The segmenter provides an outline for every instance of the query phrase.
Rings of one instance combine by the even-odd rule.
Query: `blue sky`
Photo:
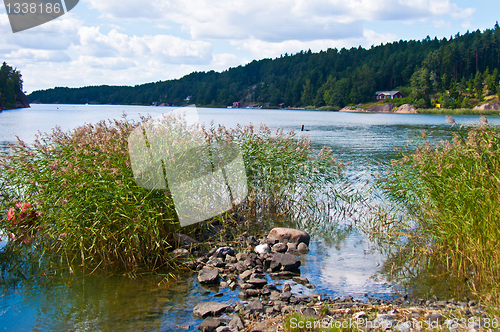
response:
[[[479,29],[493,28],[500,15],[500,0],[463,1],[459,0],[223,0],[214,1],[198,0],[151,0],[147,2],[135,0],[81,0],[74,9],[62,17],[40,26],[13,34],[3,4],[0,9],[0,46],[1,60],[20,70],[24,80],[24,89],[28,92],[58,86],[79,87],[89,85],[133,85],[181,77],[193,71],[224,70],[231,67],[245,64],[255,59],[274,58],[286,53],[290,54],[309,49],[315,52],[329,48],[368,47],[392,41],[413,39],[420,40],[428,36],[442,38]]]

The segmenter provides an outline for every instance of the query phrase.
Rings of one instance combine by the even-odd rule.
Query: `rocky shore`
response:
[[[476,301],[467,299],[455,300],[441,300],[434,296],[429,299],[412,299],[406,296],[389,301],[368,296],[362,301],[349,296],[344,298],[331,298],[325,295],[314,293],[307,295],[292,292],[292,286],[301,284],[309,289],[316,288],[305,278],[300,276],[300,255],[307,255],[310,237],[306,232],[285,228],[275,228],[268,234],[258,239],[246,233],[242,234],[233,245],[214,248],[204,255],[198,252],[191,253],[186,249],[177,249],[173,253],[189,267],[198,272],[198,282],[207,286],[214,285],[223,288],[238,289],[241,302],[225,303],[216,301],[218,293],[214,295],[213,301],[201,302],[193,308],[193,316],[205,320],[197,327],[201,331],[282,331],[287,322],[288,330],[321,330],[327,328],[342,328],[346,331],[421,331],[426,330],[441,331],[481,331],[496,330],[500,322],[487,316],[486,312]],[[189,325],[178,328],[190,329]]]

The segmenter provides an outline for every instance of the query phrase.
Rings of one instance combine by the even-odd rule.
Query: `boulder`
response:
[[[272,246],[272,251],[278,253],[283,253],[287,251],[287,245],[284,243],[278,243]]]
[[[493,102],[495,103],[487,103],[474,107],[474,110],[500,110],[500,104],[497,102]]]
[[[256,253],[261,254],[268,253],[269,251],[269,245],[267,244],[260,244],[262,245],[257,245],[254,250]]]
[[[239,331],[244,329],[244,325],[243,321],[238,314],[234,314],[231,320],[228,325],[228,327],[232,329],[234,331]]]
[[[272,239],[276,239],[280,242],[285,243],[289,242],[298,244],[299,243],[304,243],[309,245],[310,238],[309,234],[303,231],[298,230],[289,228],[274,228],[269,232],[268,238]]]
[[[415,114],[417,113],[417,109],[413,106],[409,104],[403,104],[394,112],[397,113],[402,113],[411,114]]]
[[[223,313],[224,312],[232,312],[233,310],[232,306],[227,304],[217,302],[213,302],[209,301],[211,302],[202,302],[195,306],[193,310],[193,315],[198,318],[205,318],[209,316],[215,316]]]
[[[393,103],[386,103],[388,104],[376,105],[375,105],[366,109],[366,111],[371,112],[392,112],[392,111],[395,106],[395,104]]]
[[[219,284],[220,280],[219,272],[218,270],[214,268],[205,267],[199,271],[198,276],[198,281],[203,284]]]

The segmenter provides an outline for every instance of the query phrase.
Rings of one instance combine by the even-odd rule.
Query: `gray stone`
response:
[[[198,329],[203,332],[212,332],[216,330],[217,328],[223,324],[222,320],[214,318],[206,318],[198,327]]]
[[[244,329],[244,323],[240,316],[238,314],[234,314],[232,317],[231,321],[229,322],[228,327],[232,329],[234,331],[239,331]]]
[[[430,321],[433,324],[442,324],[444,321],[444,317],[439,313],[431,313],[425,317],[426,319],[426,321]]]
[[[354,320],[361,319],[367,319],[368,317],[368,316],[365,311],[360,311],[355,313],[354,313],[352,317]]]
[[[251,270],[247,270],[245,271],[238,276],[243,280],[247,279],[252,275],[252,271]]]
[[[256,253],[261,254],[267,253],[271,250],[270,249],[268,244],[260,244],[262,245],[257,245],[254,250]]]
[[[195,306],[193,310],[193,315],[198,318],[204,318],[210,316],[215,316],[220,314],[224,312],[232,312],[233,310],[232,306],[227,304],[216,302],[208,301],[210,302],[202,302]]]
[[[413,326],[412,322],[406,321],[408,322],[401,322],[396,325],[395,329],[396,331],[405,332],[410,332],[413,327]]]
[[[225,264],[222,258],[218,257],[212,256],[207,262],[206,264],[211,266],[220,268],[225,266]]]
[[[287,248],[287,245],[284,243],[278,243],[274,245],[273,245],[271,249],[274,252],[278,253],[282,253],[286,252]]]
[[[394,327],[397,323],[397,321],[391,316],[386,314],[382,314],[378,316],[375,319],[367,324],[370,326],[374,328],[383,330]]]
[[[252,277],[246,282],[258,288],[260,288],[267,284],[267,281],[264,279]]]
[[[184,330],[189,330],[191,328],[190,325],[177,325],[178,328]]]
[[[304,285],[309,283],[309,280],[307,278],[303,277],[293,277],[292,280],[297,283],[303,284]]]
[[[274,271],[279,268],[283,271],[295,271],[299,268],[301,263],[299,258],[293,255],[289,254],[275,254],[273,257],[270,268]]]
[[[290,292],[291,290],[291,285],[289,283],[285,283],[282,290],[284,292]]]
[[[288,302],[290,299],[292,295],[291,292],[285,292],[280,294],[279,298],[281,301]]]
[[[301,254],[307,254],[309,252],[309,248],[308,247],[305,243],[299,243],[297,247],[298,252]]]
[[[247,296],[252,297],[256,297],[261,295],[261,294],[260,290],[254,289],[249,289],[245,290],[245,291],[247,295]]]
[[[299,243],[304,243],[309,245],[310,238],[309,234],[303,231],[298,230],[289,228],[274,228],[269,232],[268,238],[272,239],[276,239],[280,242],[285,243],[289,242],[298,244]]]
[[[260,300],[258,299],[253,299],[255,300],[251,300],[245,308],[245,309],[251,313],[260,312],[264,311],[263,310],[263,306]]]
[[[199,271],[198,274],[198,281],[203,284],[219,284],[220,280],[219,271],[215,268],[204,267],[204,268]]]
[[[254,236],[250,236],[246,238],[247,245],[252,246],[252,245],[255,246],[259,244],[259,243]]]

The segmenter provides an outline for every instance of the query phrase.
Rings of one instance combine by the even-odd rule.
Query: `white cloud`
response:
[[[85,0],[93,7],[107,17],[124,18],[161,19],[181,24],[184,30],[189,31],[193,39],[224,39],[231,40],[254,39],[277,43],[292,40],[305,41],[318,40],[358,38],[363,36],[363,21],[393,20],[406,22],[451,15],[455,18],[464,18],[469,16],[475,11],[471,8],[463,9],[447,0],[296,0],[292,2],[288,0],[221,0],[214,2],[198,0],[153,0],[147,3],[140,3],[133,0],[109,0],[104,2],[99,0]]]
[[[210,63],[212,55],[212,46],[209,42],[185,40],[181,38],[169,35],[141,36],[129,36],[119,32],[114,29],[107,34],[101,34],[99,27],[82,27],[79,32],[80,36],[80,41],[79,45],[75,47],[75,51],[81,55],[99,57],[116,57],[152,59],[156,59],[164,63],[173,63],[177,64],[184,63],[205,64]]]
[[[309,49],[314,52],[318,52],[330,48],[335,48],[340,49],[344,47],[348,48],[361,46],[366,48],[383,43],[393,41],[398,37],[394,34],[380,34],[371,30],[365,29],[362,37],[352,38],[339,40],[327,39],[323,39],[311,41],[289,40],[277,43],[268,42],[256,39],[249,39],[241,41],[233,41],[232,44],[240,48],[251,52],[256,58],[275,58],[286,53],[290,54],[294,54],[303,50],[306,51]]]

